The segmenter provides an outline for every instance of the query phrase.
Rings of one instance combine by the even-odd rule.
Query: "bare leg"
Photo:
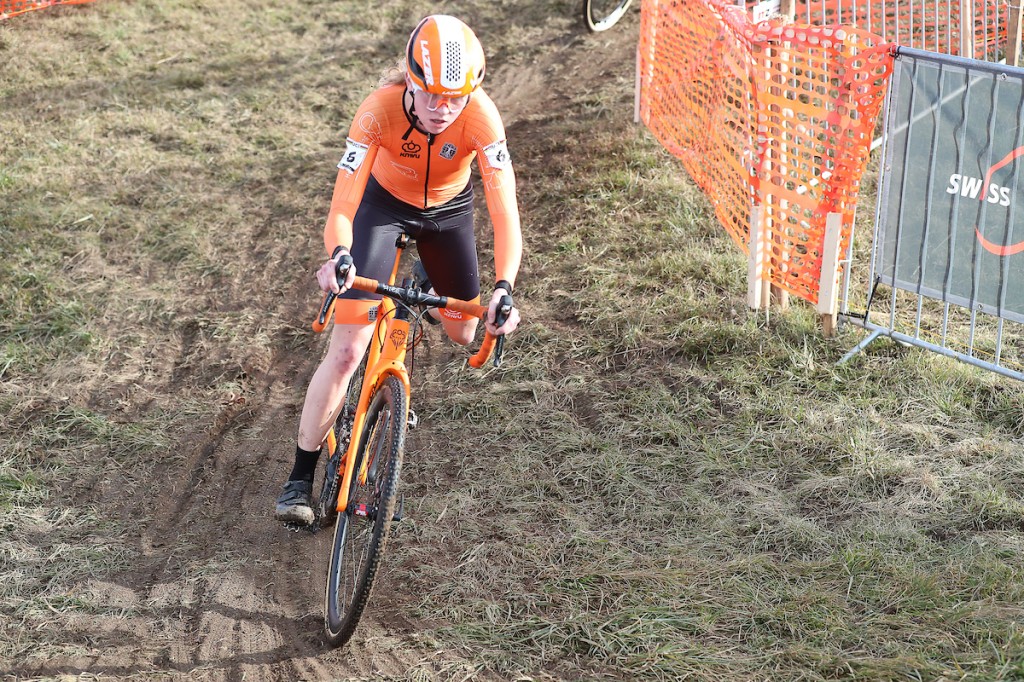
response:
[[[472,317],[466,317],[462,320],[452,320],[443,316],[439,310],[435,308],[431,308],[425,314],[441,321],[443,328],[450,339],[456,344],[465,346],[469,344],[473,341],[479,320]],[[431,287],[428,293],[436,295],[435,289]]]
[[[312,497],[312,485],[318,453],[329,429],[336,417],[349,382],[362,356],[373,330],[373,325],[334,325],[327,353],[316,370],[307,390],[299,427],[294,467],[276,502],[275,514],[278,519],[287,523],[310,524],[316,520]]]
[[[359,363],[372,335],[373,325],[334,325],[328,351],[312,378],[307,390],[299,425],[297,442],[299,447],[305,450],[314,451],[319,449],[336,418],[349,382]]]
[[[478,324],[478,319],[473,317],[467,317],[462,320],[452,320],[442,317],[443,327],[446,333],[453,342],[460,345],[468,345],[473,341]]]

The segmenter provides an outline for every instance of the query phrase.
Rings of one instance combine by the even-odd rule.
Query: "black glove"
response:
[[[503,295],[500,300],[496,310],[494,323],[495,327],[501,327],[507,320],[514,305],[514,301],[512,295],[512,285],[506,280],[499,280],[495,286],[495,290],[500,289],[506,290],[507,294]]]
[[[336,278],[338,282],[339,286],[343,286],[347,277],[348,273],[354,262],[349,250],[343,246],[337,246],[332,255],[332,260],[337,258],[335,270]],[[339,259],[339,253],[342,254]]]

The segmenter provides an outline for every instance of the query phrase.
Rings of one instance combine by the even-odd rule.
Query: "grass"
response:
[[[470,2],[450,6],[474,23],[489,48],[492,91],[507,112],[528,248],[516,295],[526,322],[513,338],[502,370],[467,371],[460,356],[432,335],[417,362],[415,403],[424,423],[412,436],[403,475],[409,516],[391,546],[384,581],[398,611],[418,616],[415,634],[399,646],[422,660],[422,648],[457,658],[445,674],[542,679],[1010,680],[1024,677],[1022,591],[1024,564],[1024,390],[1019,383],[931,354],[878,342],[847,366],[834,364],[861,335],[824,339],[809,305],[764,317],[745,308],[745,261],[678,164],[631,120],[631,31],[585,38],[571,22],[572,3]],[[0,245],[0,659],[77,668],[83,637],[135,618],[168,617],[152,603],[151,582],[188,584],[188,609],[205,613],[220,580],[247,570],[280,571],[268,549],[278,541],[266,520],[235,543],[222,532],[228,507],[207,491],[243,486],[242,498],[271,497],[287,459],[258,449],[263,442],[288,444],[301,389],[322,346],[307,330],[313,304],[308,275],[316,265],[341,131],[378,70],[401,50],[400,32],[424,11],[420,3],[175,3],[149,0],[38,12],[0,25],[0,51],[20,59],[0,80]],[[193,670],[239,675],[251,661],[220,663],[202,658],[194,640],[168,641],[141,630],[136,675],[163,670],[169,646],[195,649]],[[521,98],[499,85],[532,67],[550,88]],[[348,664],[315,647],[281,654]],[[285,606],[302,614],[317,608],[313,594]],[[99,588],[113,581],[128,592],[120,601]],[[482,220],[482,264],[491,257]],[[247,516],[227,517],[247,533]]]

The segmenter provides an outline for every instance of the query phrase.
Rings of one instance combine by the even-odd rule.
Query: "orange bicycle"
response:
[[[397,494],[407,429],[415,425],[415,414],[409,407],[411,388],[405,361],[407,351],[415,345],[421,317],[429,307],[448,308],[483,319],[488,308],[467,301],[424,293],[415,281],[405,280],[402,287],[395,287],[401,256],[412,239],[402,234],[395,243],[398,249],[388,284],[357,276],[353,288],[384,296],[378,308],[373,336],[360,366],[352,378],[341,411],[326,440],[328,454],[317,509],[319,527],[335,524],[325,595],[325,630],[331,646],[343,646],[351,637],[366,606],[385,547],[392,522],[401,520],[402,504]],[[481,368],[493,354],[495,366],[499,366],[504,338],[487,334],[479,351],[469,359],[470,366]],[[313,327],[316,332],[324,330],[336,297],[330,292],[325,298]],[[511,297],[500,304],[496,324],[500,327],[511,311]]]

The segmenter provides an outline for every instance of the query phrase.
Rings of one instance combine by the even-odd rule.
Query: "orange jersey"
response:
[[[472,161],[477,158],[489,213],[495,232],[495,257],[496,279],[514,282],[521,256],[521,236],[514,175],[501,119],[495,105],[481,88],[474,91],[464,110],[444,131],[436,135],[424,133],[413,126],[404,106],[404,84],[382,87],[370,94],[358,109],[349,132],[346,149],[341,160],[324,237],[327,253],[331,254],[338,245],[351,246],[352,222],[371,173],[381,186],[398,199],[416,208],[430,208],[445,204],[465,188],[470,178]]]

